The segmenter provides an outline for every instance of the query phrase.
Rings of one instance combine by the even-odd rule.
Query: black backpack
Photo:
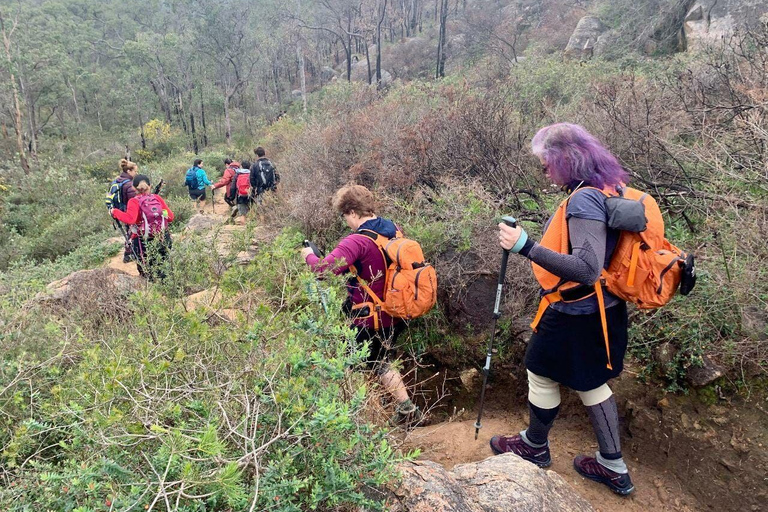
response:
[[[124,212],[127,208],[127,203],[123,196],[123,185],[132,181],[129,179],[121,179],[119,176],[117,179],[113,180],[106,195],[105,203],[108,208],[116,208]]]
[[[251,168],[250,181],[251,185],[258,193],[266,190],[275,190],[280,180],[279,175],[270,160],[263,158],[254,163]]]

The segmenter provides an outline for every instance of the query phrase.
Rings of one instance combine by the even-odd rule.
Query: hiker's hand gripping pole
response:
[[[316,279],[314,283],[315,292],[320,300],[321,305],[325,314],[328,315],[328,308],[326,295],[324,290],[321,289]],[[303,247],[310,248],[315,255],[319,258],[324,258],[324,253],[317,246],[317,245],[310,241],[305,239],[303,243]],[[308,295],[312,295],[308,289]]]
[[[492,331],[487,350],[485,365],[482,370],[483,376],[483,382],[481,390],[480,401],[477,420],[475,424],[475,440],[478,439],[479,430],[482,428],[481,419],[483,411],[485,394],[486,390],[492,355],[495,349],[493,348],[497,322],[498,319],[501,315],[500,309],[503,287],[510,250],[503,250],[501,265],[497,286],[493,315],[493,320]],[[515,217],[506,216],[501,219],[507,226],[514,228],[518,226]]]

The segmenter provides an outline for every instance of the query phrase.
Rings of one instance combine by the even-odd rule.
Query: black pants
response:
[[[362,327],[358,327],[358,332],[356,336],[356,343],[359,347],[364,343],[370,340],[369,349],[369,354],[366,360],[366,367],[378,375],[385,373],[389,370],[389,363],[394,351],[393,349],[399,336],[405,330],[405,323],[401,321],[396,321],[392,326],[375,331],[374,329]]]
[[[139,236],[132,239],[134,253],[136,258],[137,268],[140,275],[151,281],[161,280],[165,278],[166,274],[163,267],[172,246],[172,240],[170,235],[167,231],[162,235],[150,238],[145,241],[144,238]]]

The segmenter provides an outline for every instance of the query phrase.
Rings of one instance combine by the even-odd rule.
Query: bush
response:
[[[0,386],[7,388],[1,458],[6,484],[0,492],[0,506],[8,511],[124,508],[174,502],[180,510],[241,510],[250,508],[288,511],[362,506],[380,511],[384,505],[371,497],[375,489],[395,478],[394,465],[399,459],[384,432],[366,421],[370,398],[364,376],[348,371],[363,360],[367,349],[354,347],[354,335],[340,314],[327,314],[306,295],[307,285],[315,280],[296,257],[295,246],[300,237],[295,232],[282,235],[248,267],[233,269],[223,276],[224,282],[240,281],[244,272],[251,277],[248,285],[267,291],[259,308],[249,312],[249,323],[236,326],[212,322],[152,287],[136,296],[131,304],[133,320],[96,332],[81,331],[74,351],[53,349],[54,358],[37,365],[6,361],[0,369]],[[329,290],[329,311],[340,311],[341,296]],[[14,343],[31,347],[32,333],[24,329]]]

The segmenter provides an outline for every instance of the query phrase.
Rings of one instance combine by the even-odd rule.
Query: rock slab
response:
[[[607,28],[600,19],[594,16],[584,16],[578,23],[576,28],[570,38],[565,51],[565,56],[573,58],[588,58],[592,56],[595,46],[598,42],[598,39],[606,32]]]
[[[555,472],[543,470],[513,454],[503,454],[475,463],[458,465],[450,472],[438,463],[427,461],[417,461],[404,464],[400,467],[404,476],[401,486],[393,491],[394,497],[388,510],[395,512],[530,512],[537,511],[560,512],[594,512],[593,507]]]

